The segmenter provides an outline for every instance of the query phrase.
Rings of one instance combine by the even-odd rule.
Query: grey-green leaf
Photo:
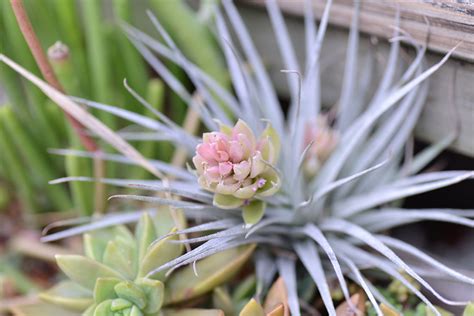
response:
[[[171,235],[161,240],[154,244],[150,245],[143,259],[140,264],[140,267],[138,276],[142,277],[146,275],[154,269],[181,255],[183,248],[182,244],[171,243],[170,241],[179,239],[179,235]],[[158,280],[163,280],[165,275],[166,271],[162,271],[155,274],[151,278]],[[177,229],[173,229],[170,233],[174,233]]]
[[[44,301],[56,305],[70,309],[80,311],[84,311],[94,302],[92,297],[92,293],[86,290],[72,281],[62,281],[50,289],[38,295]]]
[[[83,287],[90,290],[93,290],[97,279],[100,277],[107,277],[122,278],[122,275],[108,267],[100,263],[86,257],[78,255],[56,255],[56,260],[59,267],[69,278]]]
[[[249,245],[234,248],[212,255],[196,263],[196,270],[199,276],[196,276],[192,266],[188,266],[176,272],[168,279],[166,284],[167,288],[165,300],[166,304],[176,303],[199,296],[226,282],[236,274],[251,255],[255,249],[255,245]]]

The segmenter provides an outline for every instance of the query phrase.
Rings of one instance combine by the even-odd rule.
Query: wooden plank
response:
[[[369,34],[387,38],[391,37],[393,33],[394,19],[397,9],[400,9],[401,20],[400,27],[420,42],[427,42],[427,48],[439,52],[446,52],[462,41],[454,55],[474,62],[474,4],[471,0],[463,1],[429,0],[390,0],[380,1],[368,0],[361,1],[360,18],[360,30]],[[330,16],[330,24],[349,28],[353,10],[353,0],[334,0]],[[304,11],[304,0],[278,0],[280,7],[287,13],[301,16]],[[326,2],[325,0],[311,0],[315,17],[320,18]],[[262,6],[265,0],[245,0],[249,3]]]
[[[425,109],[417,125],[416,136],[420,139],[431,142],[437,141],[460,126],[460,133],[458,138],[451,148],[459,152],[474,157],[474,64],[452,58],[437,72],[431,77],[429,95]],[[280,72],[283,67],[273,31],[265,10],[240,4],[239,9],[247,26],[251,31],[253,39],[267,66],[271,77],[275,84],[280,95],[284,97],[288,95],[288,90],[285,75]],[[329,106],[335,104],[338,100],[342,82],[346,46],[348,34],[347,29],[336,27],[329,27],[322,50],[321,60],[322,68],[322,100],[324,105]],[[373,36],[362,36],[359,51],[359,65],[366,65],[369,48],[375,51],[374,84],[369,88],[372,92],[384,69],[388,52],[389,44],[383,40],[378,40]],[[291,16],[286,18],[287,25],[299,60],[304,61],[304,24],[301,18]],[[431,53],[427,55],[427,65],[432,65],[441,59],[442,55]],[[406,62],[412,57],[411,49],[403,47],[401,57],[402,62]]]

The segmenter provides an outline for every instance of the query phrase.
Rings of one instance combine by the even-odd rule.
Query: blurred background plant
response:
[[[51,102],[40,90],[2,63],[0,70],[0,208],[1,223],[0,287],[9,289],[0,292],[0,298],[14,293],[25,294],[37,291],[39,287],[26,275],[22,265],[28,265],[28,257],[41,257],[51,264],[54,252],[63,253],[77,252],[77,245],[68,245],[69,250],[38,244],[38,234],[35,230],[57,220],[95,215],[105,212],[107,191],[103,183],[78,183],[49,185],[48,182],[57,178],[80,176],[139,179],[147,179],[151,175],[141,168],[132,165],[121,169],[115,163],[91,159],[95,154],[90,152],[82,157],[70,153],[77,151],[87,153],[76,132],[70,125],[61,109]],[[67,94],[108,104],[121,104],[126,109],[137,113],[151,115],[154,110],[162,112],[179,124],[184,124],[187,106],[173,91],[165,87],[162,81],[152,73],[120,27],[120,23],[141,24],[134,16],[143,16],[148,8],[165,21],[167,30],[177,38],[177,43],[187,56],[224,86],[228,85],[221,56],[206,25],[206,12],[213,1],[203,1],[198,15],[183,1],[151,0],[115,0],[111,1],[81,0],[23,0],[24,5],[34,30],[57,78]],[[21,30],[9,0],[2,0],[0,4],[0,53],[10,56],[34,74],[42,75]],[[146,158],[171,161],[174,149],[170,143],[146,135],[140,139],[128,139]],[[127,138],[127,131],[137,131],[136,126],[100,110],[91,110],[104,122]],[[132,89],[144,97],[153,109],[144,108],[124,87],[124,78]],[[183,71],[177,66],[167,62],[173,73],[186,87],[190,84]],[[110,152],[110,146],[105,146],[97,140],[101,152]],[[48,269],[56,270],[53,265],[46,263]]]

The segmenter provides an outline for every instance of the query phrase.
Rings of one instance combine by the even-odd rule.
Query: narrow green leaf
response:
[[[156,234],[154,224],[149,214],[143,214],[138,223],[135,230],[135,234],[137,242],[138,258],[138,262],[142,262],[142,261],[146,254],[147,249],[156,238]]]

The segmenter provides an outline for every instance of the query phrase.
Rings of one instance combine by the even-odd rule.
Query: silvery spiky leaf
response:
[[[438,63],[428,67],[423,58],[425,47],[415,42],[407,35],[400,36],[395,33],[384,74],[375,93],[367,104],[363,102],[365,90],[360,90],[356,80],[359,66],[356,58],[358,42],[357,20],[353,21],[349,39],[343,88],[334,125],[321,123],[320,84],[320,55],[331,5],[328,0],[320,25],[316,29],[311,12],[307,9],[305,19],[307,60],[303,66],[298,63],[280,11],[274,0],[267,1],[267,6],[283,61],[291,95],[290,108],[286,120],[274,87],[237,9],[230,0],[223,0],[222,7],[215,10],[213,27],[226,59],[235,94],[227,91],[183,55],[157,20],[149,15],[165,44],[130,26],[125,26],[126,33],[151,66],[184,101],[199,114],[204,126],[211,132],[219,131],[219,122],[232,127],[238,119],[245,122],[255,135],[260,135],[269,122],[282,143],[278,163],[268,166],[277,173],[281,183],[279,191],[268,197],[254,195],[248,202],[260,201],[267,206],[253,225],[245,225],[240,205],[224,210],[213,202],[216,192],[204,189],[198,182],[199,174],[191,167],[183,169],[158,161],[145,161],[94,122],[87,126],[112,143],[125,155],[105,154],[104,159],[129,164],[140,164],[162,178],[154,181],[107,179],[101,181],[120,186],[133,185],[150,191],[170,193],[181,196],[183,200],[146,196],[120,196],[127,198],[181,208],[189,218],[199,219],[201,224],[173,233],[186,234],[191,232],[212,233],[179,242],[199,245],[182,256],[154,268],[152,273],[179,268],[219,252],[245,244],[256,243],[260,246],[256,261],[259,295],[269,286],[276,272],[283,277],[288,291],[288,302],[292,315],[300,315],[296,275],[297,262],[301,263],[314,281],[329,314],[337,314],[329,292],[328,279],[337,279],[345,296],[349,300],[346,278],[350,278],[362,287],[378,315],[383,315],[378,303],[388,304],[367,278],[371,270],[379,270],[400,281],[427,305],[435,315],[440,315],[424,292],[449,305],[464,305],[468,303],[443,297],[425,281],[425,277],[448,278],[474,286],[474,279],[457,272],[405,242],[383,235],[387,229],[424,220],[445,222],[474,227],[474,212],[448,209],[406,209],[399,206],[401,199],[454,184],[473,177],[473,171],[455,171],[419,173],[452,139],[451,135],[416,157],[404,157],[404,146],[409,139],[426,99],[428,88],[427,79],[449,59],[450,52]],[[117,107],[79,99],[72,100],[86,106],[115,114],[153,133],[160,140],[167,140],[187,150],[190,159],[196,155],[196,147],[204,141],[187,132],[160,113],[153,119]],[[137,213],[111,215],[88,224],[48,236],[44,240],[52,240],[119,223],[137,221]],[[417,52],[411,64],[399,76],[397,64],[401,38],[411,43]],[[194,93],[187,90],[158,57],[170,60],[184,69],[196,88]],[[79,111],[74,103],[29,76],[48,95],[71,110]],[[419,265],[410,266],[400,258],[399,253],[408,254],[419,261]],[[413,286],[403,275],[408,275],[419,283],[423,292]],[[128,133],[127,137],[137,140],[148,135]],[[151,107],[128,86],[131,93],[146,106]],[[91,181],[86,178],[69,178],[61,181]],[[322,139],[329,145],[316,150]],[[232,29],[236,35],[236,42],[230,35]],[[308,134],[314,136],[314,140],[307,142]],[[167,173],[173,181],[161,176]],[[222,109],[222,103],[232,116]],[[84,156],[92,154],[74,152]],[[89,117],[80,122],[88,123]]]

